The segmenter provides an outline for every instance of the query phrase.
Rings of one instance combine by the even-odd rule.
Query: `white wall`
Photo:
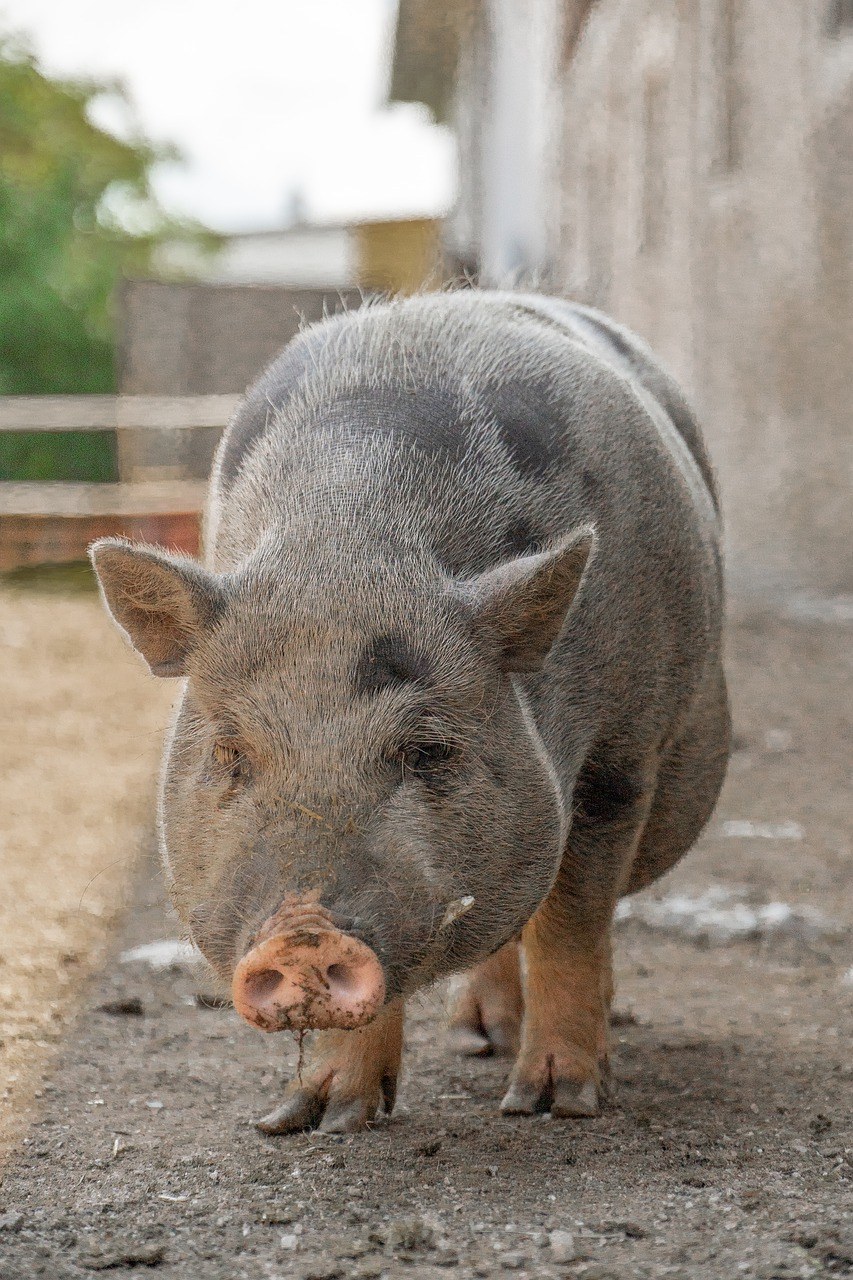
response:
[[[457,105],[457,128],[460,152],[460,199],[450,224],[450,241],[464,257],[468,246],[475,243],[482,280],[495,284],[542,275],[550,267],[553,218],[549,216],[548,185],[549,151],[557,124],[558,98],[556,92],[560,23],[559,0],[483,0],[477,15],[473,38],[463,50]]]
[[[205,273],[205,278],[215,283],[279,283],[301,288],[314,287],[344,287],[354,285],[358,276],[357,249],[352,229],[340,226],[324,227],[306,226],[269,233],[231,236]]]

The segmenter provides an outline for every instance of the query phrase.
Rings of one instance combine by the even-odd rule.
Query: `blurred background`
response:
[[[301,325],[376,293],[478,285],[536,287],[594,304],[639,331],[683,382],[697,407],[723,487],[733,619],[732,663],[739,737],[726,808],[735,825],[739,875],[765,894],[782,879],[794,897],[816,893],[830,914],[851,852],[845,752],[849,761],[849,624],[853,618],[851,401],[853,358],[853,0],[245,0],[235,11],[192,0],[0,0],[0,729],[7,745],[1,786],[0,1059],[9,1080],[0,1146],[34,1100],[39,1064],[67,1023],[66,996],[101,953],[134,856],[152,829],[154,775],[172,684],[149,680],[107,625],[82,562],[90,539],[116,532],[198,552],[199,513],[214,446],[245,386]],[[771,874],[759,857],[777,831],[793,844]]]
[[[853,584],[850,527],[850,372],[853,355],[853,6],[849,0],[526,0],[326,0],[311,5],[247,0],[237,22],[224,21],[200,3],[84,0],[72,10],[54,0],[5,0],[0,31],[0,470],[2,480],[148,483],[148,490],[7,491],[0,568],[77,556],[95,521],[134,520],[191,546],[199,486],[154,492],[150,482],[201,481],[235,397],[302,322],[375,291],[407,291],[449,284],[531,285],[597,304],[640,332],[687,385],[706,427],[725,496],[732,585],[757,593],[849,593]],[[119,399],[10,400],[45,395]]]

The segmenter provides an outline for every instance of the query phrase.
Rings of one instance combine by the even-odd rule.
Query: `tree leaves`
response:
[[[173,148],[156,146],[138,133],[124,141],[93,124],[91,105],[105,94],[125,96],[120,84],[49,79],[23,41],[0,35],[0,394],[109,393],[116,388],[115,288],[123,276],[150,274],[154,251],[164,242],[184,239],[212,247],[217,239],[198,225],[169,216],[158,203],[151,189],[151,172],[159,162],[178,158]],[[0,478],[112,478],[114,442],[106,433],[73,439],[0,436]]]

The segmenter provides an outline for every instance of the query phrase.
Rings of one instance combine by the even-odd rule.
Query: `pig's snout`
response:
[[[333,1028],[352,1029],[366,1024],[379,1012],[385,1000],[385,979],[379,959],[368,945],[319,919],[315,924],[301,923],[293,929],[265,929],[235,969],[232,987],[234,1007],[246,1021],[266,1031],[324,1029]]]

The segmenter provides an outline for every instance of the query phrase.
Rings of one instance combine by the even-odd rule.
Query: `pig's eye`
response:
[[[445,742],[426,742],[415,744],[410,744],[401,751],[399,757],[405,772],[427,775],[440,768],[453,756],[453,747]]]
[[[246,759],[238,746],[232,742],[222,741],[216,741],[213,748],[213,758],[219,770],[226,774],[235,781],[244,780],[248,772],[248,767]]]

